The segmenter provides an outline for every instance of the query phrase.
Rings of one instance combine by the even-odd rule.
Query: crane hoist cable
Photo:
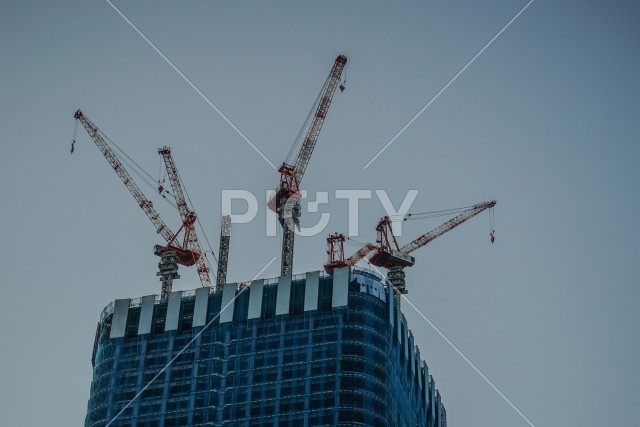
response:
[[[490,240],[492,244],[495,243],[495,212],[494,208],[491,208],[489,212],[490,234]]]
[[[158,157],[159,163],[158,176],[157,185],[158,185],[157,189],[158,193],[162,195],[165,190],[164,185],[166,181],[166,169],[163,177],[162,171],[163,169],[163,162],[161,157],[160,156]]]
[[[348,236],[346,236],[345,239],[345,244],[356,247],[361,247],[367,245],[368,243],[360,241]]]
[[[143,168],[131,157],[122,149],[114,142],[102,131],[99,128],[98,131],[110,145],[114,146],[119,152],[126,157],[126,158],[133,166],[130,165],[130,167],[134,167],[148,177],[151,182],[155,181],[153,177]]]
[[[308,114],[293,143],[288,153],[286,158],[285,163],[290,163],[291,158],[296,148],[302,143],[305,130],[308,128],[313,116],[313,114],[316,110],[322,98],[326,84],[326,82],[320,89],[316,98],[308,113]],[[347,62],[344,63],[341,74],[344,74],[344,78],[341,83],[339,87],[342,93],[344,92],[346,83],[346,78]]]
[[[201,232],[204,237],[210,252],[213,254],[214,253],[212,247],[198,216],[196,216],[196,221],[199,227]],[[184,192],[186,196],[192,211],[195,211],[195,207],[185,186],[184,188]],[[211,272],[213,270],[205,255],[205,263],[206,261]],[[179,172],[178,174],[180,181],[184,182]],[[216,258],[216,264],[218,263]],[[215,254],[214,257],[215,259]]]
[[[345,63],[345,66],[343,70],[343,79],[340,85],[339,86],[340,91],[343,92],[344,92],[346,88],[347,78],[347,67]]]
[[[70,150],[70,154],[73,154],[76,140],[78,125],[78,121],[76,120],[74,120],[74,130],[71,145]]]
[[[467,211],[474,206],[467,206],[465,207],[455,208],[433,211],[413,213],[408,213],[405,215],[389,215],[389,218],[393,221],[401,221],[418,220],[425,219],[434,218],[451,215]]]
[[[117,152],[112,150],[113,154],[117,157],[120,162],[127,166],[128,169],[144,182],[147,186],[157,192],[157,188],[155,185],[155,181],[151,175],[120,147],[107,136],[102,130],[98,129],[98,131],[103,138],[107,143],[115,148]],[[162,194],[162,198],[171,206],[178,211],[177,205],[170,200],[166,198],[164,194]],[[165,189],[165,193],[170,195],[175,201],[175,196]],[[76,119],[76,128],[78,122]]]

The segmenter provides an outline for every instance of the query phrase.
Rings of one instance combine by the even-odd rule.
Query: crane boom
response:
[[[202,250],[198,240],[194,224],[197,218],[196,213],[188,208],[184,194],[183,188],[177,168],[171,154],[171,147],[164,146],[157,151],[163,158],[172,189],[181,218],[183,222],[184,236],[184,240],[182,246],[183,249],[188,249],[193,263],[195,263],[202,285],[205,287],[213,288],[208,272],[210,272],[205,262]]]
[[[82,123],[89,135],[135,199],[140,207],[149,218],[155,227],[158,234],[161,234],[164,239],[168,242],[173,240],[175,236],[161,218],[158,213],[154,208],[152,202],[146,198],[140,189],[117,157],[105,140],[99,130],[83,113],[79,108],[74,114],[74,118]]]
[[[182,186],[180,180],[179,175],[171,154],[171,147],[165,146],[158,149],[158,152],[163,158],[172,189],[180,215],[184,222],[192,212],[188,209]]]
[[[347,57],[343,55],[339,55],[336,59],[329,75],[321,91],[322,95],[319,103],[314,115],[314,119],[309,128],[295,163],[294,168],[295,177],[297,185],[299,186],[308,165],[319,135],[322,126],[336,89],[340,81],[341,75],[347,61]]]
[[[411,242],[400,248],[401,252],[407,255],[424,246],[436,238],[444,234],[487,209],[494,207],[496,204],[496,200],[486,202],[474,205],[466,211],[448,221],[431,231],[417,238]]]
[[[346,265],[351,266],[355,265],[359,261],[365,257],[373,250],[377,247],[371,243],[367,243],[350,257],[345,260]]]

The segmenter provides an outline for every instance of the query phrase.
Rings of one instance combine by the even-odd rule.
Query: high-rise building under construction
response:
[[[216,293],[205,287],[192,291],[171,292],[167,297],[157,296],[117,300],[105,308],[99,320],[92,358],[93,377],[85,427],[114,426],[406,426],[446,427],[446,413],[433,379],[421,357],[392,289],[375,273],[353,267],[334,269],[332,276],[321,271],[256,281],[249,284],[228,284]]]

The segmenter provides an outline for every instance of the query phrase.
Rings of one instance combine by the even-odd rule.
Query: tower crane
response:
[[[283,229],[281,272],[281,276],[291,276],[292,272],[295,231],[294,227],[299,229],[301,210],[299,201],[301,197],[300,190],[300,184],[308,165],[335,91],[339,86],[342,92],[345,86],[340,83],[342,72],[347,62],[347,56],[339,55],[336,59],[329,75],[320,92],[318,105],[294,164],[283,163],[279,169],[280,177],[280,184],[269,201],[268,205],[270,209],[277,213],[279,221]]]
[[[331,235],[327,238],[328,250],[327,248],[328,261],[324,266],[325,270],[329,273],[336,268],[347,266],[352,266],[368,255],[372,251],[378,247],[372,243],[366,243],[350,257],[345,259],[344,245],[345,239],[345,235],[336,233]]]
[[[194,225],[197,217],[195,213],[187,207],[178,173],[167,146],[159,150],[165,161],[182,220],[182,224],[178,232],[173,233],[161,218],[151,202],[142,192],[105,140],[101,131],[78,108],[73,117],[81,123],[113,169],[133,196],[140,207],[151,221],[156,229],[157,233],[161,235],[167,243],[163,246],[158,245],[154,248],[156,255],[162,255],[166,253],[175,253],[175,262],[182,265],[189,266],[196,265],[203,286],[212,287],[207,268],[204,262],[204,257],[196,236]],[[161,277],[163,284],[163,294],[170,291],[170,280],[167,284]],[[181,232],[183,232],[182,244],[178,239]],[[176,269],[172,278],[178,278]]]
[[[376,241],[378,245],[374,254],[369,258],[369,262],[376,266],[389,269],[388,279],[397,291],[403,294],[407,293],[405,285],[405,277],[404,268],[413,266],[415,262],[415,258],[409,254],[426,245],[438,237],[453,229],[487,209],[492,208],[496,205],[496,200],[476,204],[467,208],[461,213],[438,227],[420,236],[402,247],[399,247],[391,225],[392,221],[388,216],[383,217],[376,227],[377,235]]]
[[[182,226],[175,235],[176,236],[183,230],[183,240],[182,244],[179,248],[186,257],[192,258],[185,261],[184,265],[196,265],[197,271],[199,275],[202,285],[211,288],[213,287],[208,274],[209,270],[205,262],[202,250],[198,240],[195,228],[195,223],[197,219],[196,213],[188,208],[179,174],[172,156],[170,147],[165,146],[157,150],[163,158],[173,193],[182,221]],[[167,249],[175,251],[174,247],[170,247],[172,242],[168,242]],[[160,256],[165,251],[161,249],[155,253]],[[176,251],[180,256],[180,252]]]

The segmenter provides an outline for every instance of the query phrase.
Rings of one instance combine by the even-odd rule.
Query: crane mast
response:
[[[438,237],[453,229],[487,209],[492,208],[496,205],[496,201],[490,201],[481,203],[472,206],[460,214],[434,229],[422,235],[400,248],[398,244],[391,225],[392,222],[388,216],[381,219],[376,228],[378,235],[377,241],[378,247],[375,253],[370,257],[369,262],[376,266],[388,269],[388,279],[394,287],[396,291],[403,294],[407,293],[405,286],[405,277],[404,268],[413,266],[415,262],[415,258],[409,254],[426,245]]]
[[[188,250],[187,255],[192,257],[190,263],[195,264],[203,287],[213,288],[208,272],[210,272],[205,262],[202,250],[198,240],[194,224],[197,218],[196,213],[188,208],[179,174],[172,156],[170,147],[164,146],[157,151],[163,158],[172,189],[183,224],[181,228],[184,232],[182,248]]]
[[[219,290],[226,284],[228,260],[231,229],[231,215],[224,215],[222,219],[218,260],[217,279],[216,283]]]
[[[299,222],[301,211],[299,200],[301,196],[300,191],[300,183],[303,177],[318,139],[319,134],[325,119],[336,89],[338,87],[343,70],[347,62],[347,56],[339,55],[336,59],[329,75],[320,93],[319,102],[308,130],[296,159],[292,165],[285,162],[279,169],[281,176],[279,185],[274,196],[269,200],[268,206],[277,213],[279,221],[283,229],[281,276],[288,276],[292,274],[295,232],[294,227],[299,228]],[[345,89],[341,85],[341,90]]]

